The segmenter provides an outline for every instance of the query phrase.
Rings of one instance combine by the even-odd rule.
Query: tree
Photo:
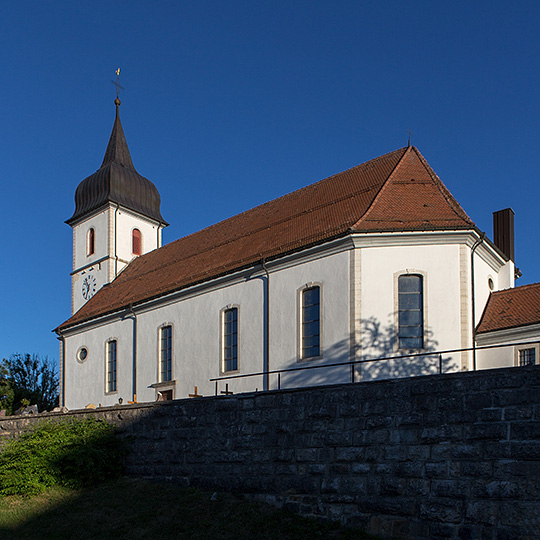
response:
[[[14,397],[14,391],[10,382],[8,378],[9,373],[6,367],[2,363],[0,366],[0,409],[5,410],[8,415],[12,413],[12,408]]]
[[[39,411],[51,410],[58,405],[58,376],[55,365],[46,356],[42,357],[36,354],[13,354],[7,359],[3,359],[0,369],[6,373],[5,378],[9,383],[13,391],[13,410],[21,406],[23,400],[27,400],[32,404],[37,404]]]

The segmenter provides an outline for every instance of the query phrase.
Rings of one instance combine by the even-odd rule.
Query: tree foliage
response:
[[[37,494],[54,485],[60,485],[73,488],[87,487],[120,476],[123,471],[123,459],[127,450],[124,441],[116,435],[115,427],[110,423],[93,418],[79,420],[73,419],[57,422],[42,422],[18,438],[7,442],[0,453],[0,495],[32,495]]]
[[[9,373],[7,369],[2,362],[0,364],[0,409],[4,409],[8,415],[12,413],[12,409],[14,397],[14,391],[12,387],[11,383],[8,377]]]
[[[56,367],[48,358],[35,354],[13,354],[7,359],[3,359],[0,365],[0,401],[2,407],[8,409],[8,413],[17,410],[23,403],[37,404],[39,411],[51,410],[58,405],[58,391],[59,385]],[[2,380],[10,387],[5,389],[6,400],[6,407],[2,401]]]

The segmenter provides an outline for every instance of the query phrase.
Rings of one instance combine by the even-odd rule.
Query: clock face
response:
[[[95,277],[90,273],[84,280],[82,284],[82,295],[85,300],[87,300],[93,296],[96,291],[96,281]]]

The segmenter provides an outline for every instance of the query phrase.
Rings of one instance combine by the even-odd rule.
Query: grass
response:
[[[131,479],[119,479],[92,489],[82,490],[54,487],[39,495],[29,498],[11,496],[0,499],[0,539],[5,540],[57,540],[61,539],[78,540],[102,540],[113,538],[117,540],[159,540],[299,540],[314,539],[349,540],[364,540],[376,538],[360,531],[304,518],[274,508],[268,505],[250,502],[228,494],[218,494],[217,501],[210,501],[211,494],[194,489],[153,483]]]

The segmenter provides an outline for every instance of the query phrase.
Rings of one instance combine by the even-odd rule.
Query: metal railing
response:
[[[540,345],[539,340],[533,341],[525,341],[500,344],[441,350],[442,351],[427,351],[420,353],[412,353],[401,355],[372,358],[365,358],[351,361],[298,366],[298,367],[241,374],[221,376],[209,379],[210,382],[215,382],[215,395],[218,395],[218,389],[219,382],[261,376],[277,375],[277,390],[281,390],[281,375],[296,372],[301,372],[311,370],[324,369],[338,367],[350,367],[352,373],[355,366],[373,363],[408,359],[412,359],[416,357],[437,357],[438,363],[438,374],[443,374],[443,355],[459,353],[520,346],[521,347],[529,345]],[[228,383],[226,389],[222,394],[233,394],[228,389]],[[478,371],[475,365],[472,371]],[[350,382],[354,384],[354,376]],[[409,378],[404,375],[399,378]]]

